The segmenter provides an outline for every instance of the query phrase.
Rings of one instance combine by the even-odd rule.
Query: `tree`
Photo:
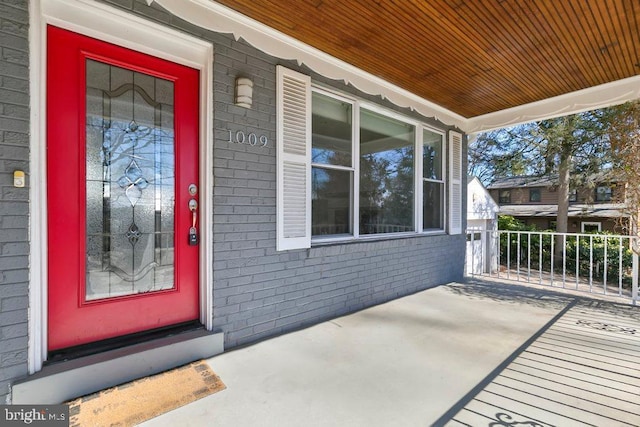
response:
[[[628,215],[632,234],[640,236],[638,225],[640,218],[640,101],[636,101],[609,108],[606,112],[607,116],[607,130],[611,145],[613,163],[612,170],[619,179],[626,183],[624,197],[620,202],[624,202],[626,214]],[[640,253],[640,249],[637,245],[632,248],[636,253]]]
[[[469,167],[470,174],[477,174],[486,182],[490,182],[493,178],[523,175],[545,175],[558,176],[558,207],[557,232],[567,232],[570,183],[588,183],[587,177],[611,166],[609,140],[607,133],[607,113],[604,109],[587,112],[525,124],[481,134],[470,146]]]
[[[468,149],[468,171],[469,175],[478,177],[484,184],[488,184],[498,177],[506,177],[524,175],[529,173],[525,158],[530,157],[523,147],[518,147],[513,145],[513,140],[518,138],[514,136],[526,132],[524,124],[517,127],[500,129],[480,134],[477,139],[471,142]]]

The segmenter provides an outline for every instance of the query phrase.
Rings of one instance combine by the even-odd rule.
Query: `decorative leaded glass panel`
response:
[[[174,288],[174,217],[175,189],[173,107],[173,82],[92,60],[86,60],[87,85],[86,95],[86,300],[92,300],[164,290]]]

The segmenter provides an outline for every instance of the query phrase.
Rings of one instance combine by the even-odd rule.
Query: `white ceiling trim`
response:
[[[433,117],[448,125],[455,126],[467,133],[472,134],[534,121],[576,113],[623,103],[640,98],[640,76],[633,77],[520,106],[484,115],[468,118],[462,116],[336,58],[237,12],[212,0],[146,0],[149,5],[155,2],[171,13],[193,24],[215,32],[232,34],[236,40],[243,39],[253,46],[268,54],[281,59],[294,60],[300,65],[305,65],[323,76],[350,84],[363,92],[376,96],[380,96],[401,107],[409,108],[427,117]]]
[[[516,125],[541,120],[597,109],[620,104],[640,98],[640,76],[632,77],[554,97],[505,110],[471,118],[467,123],[467,133],[477,133]]]

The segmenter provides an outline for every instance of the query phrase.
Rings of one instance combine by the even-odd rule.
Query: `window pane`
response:
[[[352,172],[342,170],[326,169],[314,167],[312,170],[312,236],[343,234],[352,234],[351,226],[352,222],[351,205]]]
[[[593,233],[600,232],[601,230],[601,223],[599,222],[582,222],[581,224],[581,228],[582,228],[581,232],[586,233]]]
[[[529,190],[530,194],[529,193],[529,198],[531,202],[540,202],[541,200],[541,190],[538,188],[533,188]]]
[[[361,234],[370,234],[414,231],[414,151],[415,131],[413,126],[385,116],[361,109],[360,148],[360,201],[359,224]]]
[[[352,105],[317,93],[313,93],[312,104],[312,163],[319,163],[352,167]]]
[[[612,191],[611,187],[599,186],[601,187],[597,187],[596,194],[596,201],[610,201],[612,197]]]
[[[444,229],[444,217],[443,213],[444,199],[444,184],[440,183],[425,181],[423,184],[423,230],[438,229]]]
[[[510,191],[511,190],[500,190],[499,195],[499,203],[509,203],[511,202]]]
[[[442,180],[443,140],[442,142],[443,136],[442,135],[428,130],[424,130],[423,135],[423,142],[424,146],[423,153],[423,177],[429,179]]]

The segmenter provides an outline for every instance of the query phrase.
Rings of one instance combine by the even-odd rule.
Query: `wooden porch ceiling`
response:
[[[464,117],[469,118],[511,108],[634,76],[640,75],[640,1],[632,0],[353,0],[215,0],[223,5],[439,105]]]

